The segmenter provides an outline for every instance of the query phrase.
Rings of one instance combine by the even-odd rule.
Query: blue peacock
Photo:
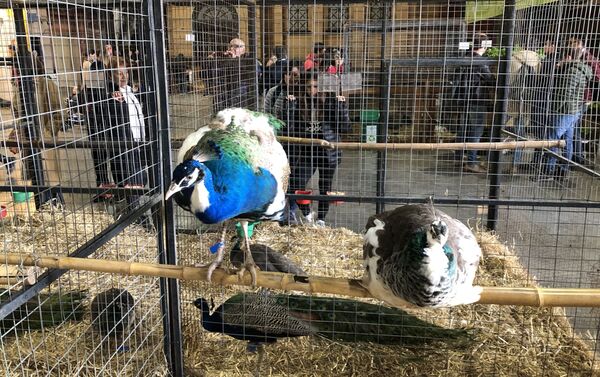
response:
[[[240,220],[245,248],[245,263],[240,272],[241,277],[246,269],[251,272],[253,285],[256,283],[256,266],[252,258],[248,237],[248,222],[262,220],[281,220],[285,206],[285,194],[290,170],[286,153],[276,138],[276,131],[284,126],[283,122],[270,115],[239,108],[221,110],[210,123],[191,134],[185,139],[179,152],[171,184],[165,195],[165,199],[172,197],[179,206],[192,213],[202,222],[208,224],[224,223],[220,242],[215,246],[217,257],[210,265],[208,273],[209,281],[213,272],[223,261],[226,228],[225,221],[233,219]]]
[[[481,250],[474,235],[463,223],[436,209],[430,204],[405,205],[371,217],[367,222],[363,250],[365,271],[362,282],[373,296],[397,307],[446,307],[478,302],[482,289],[473,283],[481,256]]]

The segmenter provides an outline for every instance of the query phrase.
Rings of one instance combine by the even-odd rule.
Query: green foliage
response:
[[[506,49],[504,48],[495,47],[491,47],[486,50],[484,56],[496,59],[500,57],[504,57],[506,54]]]
[[[491,47],[486,50],[486,53],[483,55],[490,58],[498,59],[496,58],[502,58],[506,57],[506,48],[495,47]],[[513,54],[523,50],[525,49],[519,45],[515,45],[512,50]],[[545,56],[542,48],[535,51],[540,58],[542,60]]]

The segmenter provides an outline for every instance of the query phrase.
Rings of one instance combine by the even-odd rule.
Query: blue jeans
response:
[[[487,114],[485,106],[471,106],[461,120],[457,141],[462,143],[467,142],[479,142],[484,131],[484,126]],[[467,164],[477,164],[477,150],[469,150],[467,153]],[[463,150],[456,150],[456,158],[462,158]]]
[[[573,158],[577,158],[581,161],[585,159],[585,153],[583,143],[583,139],[581,133],[582,119],[588,108],[587,104],[583,104],[577,121],[574,128],[573,149]]]
[[[565,139],[566,145],[564,156],[569,160],[571,160],[573,155],[573,141],[575,126],[581,114],[557,114],[553,116],[554,126],[551,132],[550,139],[553,140]],[[551,174],[555,173],[557,158],[551,155],[548,161],[547,173]],[[557,147],[553,147],[549,149],[556,154],[559,151]]]

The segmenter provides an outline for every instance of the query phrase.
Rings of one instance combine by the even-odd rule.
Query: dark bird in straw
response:
[[[304,271],[287,257],[266,245],[255,243],[250,246],[250,250],[255,263],[260,270],[270,272],[290,273],[296,275],[307,276],[306,272]],[[234,246],[230,253],[230,261],[235,267],[240,268],[244,263],[245,253],[241,250],[239,240]]]
[[[125,337],[130,330],[134,327],[135,315],[134,309],[135,303],[133,296],[127,290],[115,288],[111,288],[96,295],[92,301],[91,306],[91,313],[92,327],[97,333],[106,338],[119,341]]]
[[[404,206],[370,217],[367,223],[363,249],[365,270],[362,282],[373,296],[395,307],[446,307],[477,302],[482,291],[481,287],[472,285],[481,256],[481,250],[473,233],[463,223],[436,209],[430,203]]]
[[[46,292],[40,293],[23,304],[17,309],[0,321],[0,331],[2,335],[15,334],[19,331],[28,331],[47,328],[63,324],[68,321],[79,321],[83,319],[84,315],[83,302],[87,296],[87,292],[83,291],[71,291],[69,292]],[[0,306],[4,305],[9,300],[11,293],[7,290],[0,293]]]

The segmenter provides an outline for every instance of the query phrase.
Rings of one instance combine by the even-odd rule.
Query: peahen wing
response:
[[[255,263],[262,271],[273,272],[291,273],[297,275],[307,275],[304,271],[287,257],[264,244],[252,244],[250,247],[251,253]],[[230,254],[230,260],[233,265],[239,268],[244,262],[244,252],[239,248],[239,244],[236,244]]]

